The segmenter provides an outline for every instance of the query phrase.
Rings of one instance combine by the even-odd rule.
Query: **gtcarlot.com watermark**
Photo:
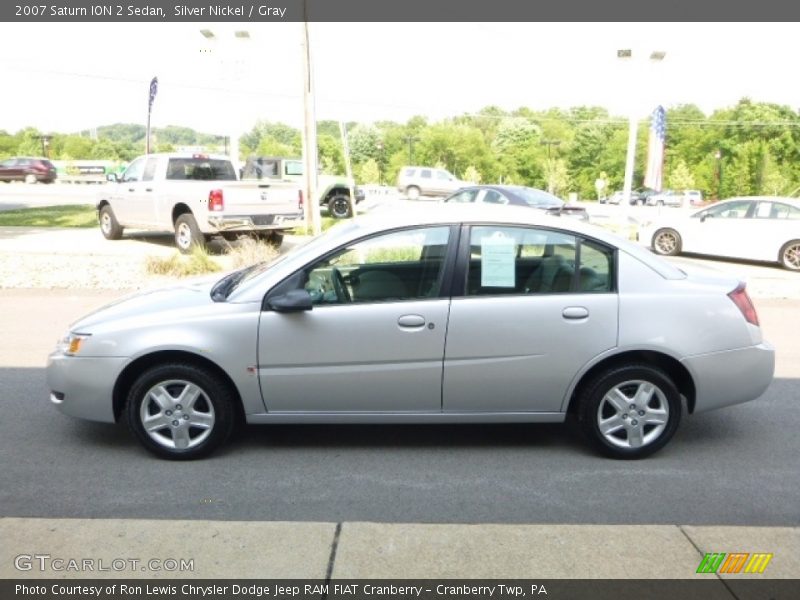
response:
[[[19,571],[60,572],[79,572],[83,573],[104,572],[194,572],[194,559],[176,558],[156,558],[144,559],[124,557],[110,558],[94,558],[54,557],[49,554],[19,554],[14,559],[14,566]]]

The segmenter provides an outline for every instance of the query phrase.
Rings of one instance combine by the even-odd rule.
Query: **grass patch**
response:
[[[210,257],[204,248],[196,246],[189,255],[183,255],[177,252],[167,258],[148,256],[145,265],[145,269],[148,274],[178,277],[185,277],[221,271],[221,266]]]
[[[96,207],[89,205],[59,205],[55,206],[29,208],[0,211],[0,226],[58,227],[67,227],[86,228],[98,226]]]
[[[252,265],[261,262],[273,260],[278,254],[278,250],[267,243],[250,238],[245,238],[238,241],[235,246],[229,246],[225,254],[232,259],[232,266],[236,269]]]
[[[328,216],[321,216],[321,231],[325,231],[329,229],[335,225],[342,222],[346,222],[349,219],[338,219]],[[287,232],[293,235],[309,235],[304,227],[297,227]]]

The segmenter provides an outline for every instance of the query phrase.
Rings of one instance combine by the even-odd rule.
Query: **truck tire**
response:
[[[186,213],[179,216],[175,222],[175,242],[180,252],[186,254],[191,252],[195,246],[205,247],[206,238],[200,230],[194,217],[191,213]]]
[[[347,218],[352,216],[352,212],[349,200],[349,196],[344,194],[337,194],[329,198],[327,205],[329,214],[334,218]]]
[[[406,190],[406,196],[408,200],[417,200],[420,195],[420,191],[419,187],[415,186],[409,186]]]
[[[283,242],[284,238],[284,231],[276,230],[268,233],[263,237],[264,241],[269,245],[275,248],[280,248]]]
[[[109,204],[105,204],[99,211],[98,215],[101,232],[107,240],[117,240],[121,239],[123,232],[123,227],[119,225],[119,224]]]

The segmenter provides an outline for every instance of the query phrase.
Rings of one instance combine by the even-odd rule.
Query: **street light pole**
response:
[[[303,23],[302,64],[303,62],[304,110],[303,150],[305,181],[305,200],[304,204],[306,221],[306,228],[311,230],[312,235],[318,235],[321,231],[319,199],[317,197],[317,141],[314,102],[313,75],[308,23],[307,18]],[[304,19],[306,16],[306,5],[304,1]]]

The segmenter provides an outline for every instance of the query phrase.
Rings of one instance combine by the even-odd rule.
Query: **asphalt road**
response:
[[[451,426],[267,426],[246,428],[231,444],[209,459],[184,464],[154,459],[140,448],[123,426],[86,423],[62,415],[48,403],[43,368],[46,353],[73,318],[114,296],[108,293],[0,290],[4,335],[0,351],[0,516],[255,520],[495,523],[540,523],[796,525],[800,522],[800,410],[800,339],[796,334],[797,300],[762,300],[758,305],[766,333],[778,350],[777,379],[762,398],[750,403],[686,419],[669,446],[653,457],[639,462],[616,462],[595,456],[572,426],[557,425]]]

